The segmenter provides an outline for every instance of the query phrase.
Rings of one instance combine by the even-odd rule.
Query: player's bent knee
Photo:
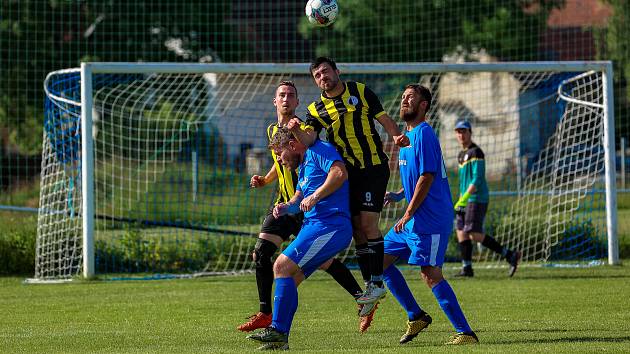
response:
[[[258,239],[253,252],[252,256],[255,263],[256,268],[264,268],[272,266],[272,258],[276,251],[277,247],[273,242],[263,239]]]
[[[327,270],[329,268],[333,261],[333,258],[330,259],[322,264],[319,268],[319,269],[323,270]]]
[[[281,254],[274,263],[273,268],[275,278],[288,277],[292,277],[300,270],[297,264],[288,257],[283,254]]]

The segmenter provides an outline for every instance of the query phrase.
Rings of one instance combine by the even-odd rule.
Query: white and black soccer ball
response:
[[[339,11],[339,7],[336,0],[308,0],[305,8],[305,12],[309,22],[315,26],[319,27],[323,27],[331,25],[336,19],[338,15]]]

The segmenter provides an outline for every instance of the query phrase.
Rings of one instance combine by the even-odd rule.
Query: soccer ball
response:
[[[318,27],[323,27],[331,25],[335,21],[339,11],[339,7],[336,0],[308,0],[305,8],[305,12],[308,19],[310,23]]]

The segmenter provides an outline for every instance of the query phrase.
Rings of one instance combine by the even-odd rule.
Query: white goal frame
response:
[[[608,252],[608,264],[619,264],[617,225],[617,206],[615,176],[615,148],[613,90],[613,70],[611,61],[577,61],[575,62],[515,62],[447,64],[443,63],[339,63],[338,67],[345,74],[359,73],[364,74],[394,73],[399,74],[416,74],[442,72],[470,73],[475,72],[541,72],[545,71],[568,72],[594,71],[601,72],[604,91],[603,104],[589,103],[604,110],[604,134],[606,213]],[[297,74],[308,73],[309,64],[284,64],[212,63],[208,64],[194,63],[97,63],[81,63],[81,127],[82,149],[81,153],[82,177],[82,199],[83,277],[90,278],[95,275],[94,228],[94,150],[92,138],[93,74],[110,73],[114,74],[135,73],[175,73],[200,74],[209,72],[218,73]]]

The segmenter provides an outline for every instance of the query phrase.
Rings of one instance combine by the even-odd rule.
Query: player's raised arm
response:
[[[392,136],[394,142],[397,146],[402,147],[408,146],[410,142],[409,141],[408,137],[403,134],[397,125],[389,115],[385,113],[375,119],[380,123],[390,136]]]
[[[298,118],[292,118],[287,125],[287,127],[292,133],[296,138],[299,141],[307,147],[312,145],[315,141],[317,137],[317,134],[314,129],[310,128],[309,126],[305,126]]]

